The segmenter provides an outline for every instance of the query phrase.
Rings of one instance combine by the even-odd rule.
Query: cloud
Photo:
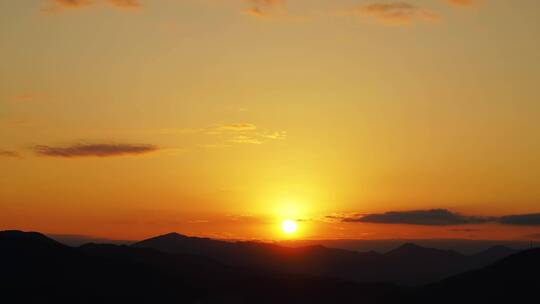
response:
[[[391,224],[403,224],[429,226],[439,226],[462,225],[473,224],[496,223],[505,225],[522,226],[540,226],[540,213],[536,213],[516,215],[492,216],[478,216],[464,215],[445,209],[432,209],[430,210],[396,211],[391,211],[383,213],[373,214],[359,214],[352,216],[345,216],[341,217],[341,221],[346,222],[372,223]],[[455,231],[469,232],[474,231],[467,229],[454,230]]]
[[[106,3],[113,7],[121,9],[137,9],[142,6],[139,0],[49,0],[47,1],[53,5],[49,7],[42,9],[43,12],[50,13],[57,13],[67,9],[79,9]]]
[[[287,135],[287,132],[285,131],[274,131],[276,132],[264,133],[260,134],[260,136],[266,139],[277,140],[282,140],[286,139]]]
[[[249,144],[253,144],[260,145],[272,140],[282,140],[286,139],[287,134],[283,131],[276,132],[254,132],[247,134],[236,135],[228,141],[234,143]]]
[[[253,8],[246,9],[244,12],[249,15],[256,17],[263,18],[269,17],[269,13],[260,9],[261,8],[255,7],[251,7]]]
[[[285,140],[288,134],[284,131],[278,131],[260,130],[255,124],[249,123],[232,123],[230,124],[223,124],[212,127],[205,130],[205,133],[209,135],[222,135],[230,138],[225,140],[230,143],[249,144],[260,145],[273,140]]]
[[[43,145],[34,146],[33,151],[41,156],[52,157],[74,158],[79,157],[107,157],[131,155],[140,155],[154,152],[160,150],[157,146],[146,144],[75,144],[75,145],[60,147],[47,146]]]
[[[237,143],[254,144],[259,145],[264,143],[263,141],[257,138],[252,137],[244,135],[238,135],[228,141],[230,142]]]
[[[480,0],[446,0],[449,4],[455,6],[464,7],[473,6],[478,4],[482,1]]]
[[[502,224],[508,225],[523,226],[540,226],[540,213],[536,213],[532,214],[510,215],[503,216],[498,219],[498,222]]]
[[[231,131],[235,132],[252,131],[257,129],[257,126],[253,124],[249,123],[234,123],[232,124],[227,124],[219,125],[214,128],[214,130],[221,131]]]
[[[345,13],[351,15],[366,16],[371,17],[380,22],[385,24],[398,25],[409,24],[420,21],[427,22],[436,21],[440,19],[440,16],[435,12],[431,10],[415,6],[406,2],[393,2],[389,3],[373,3],[350,9]]]
[[[94,1],[92,0],[52,0],[52,2],[53,2],[60,6],[67,8],[78,8],[94,4]]]
[[[13,158],[22,158],[22,156],[19,152],[6,150],[0,150],[0,157]]]
[[[492,221],[493,218],[477,216],[467,216],[444,209],[433,209],[429,210],[399,211],[392,211],[380,214],[369,214],[351,218],[344,218],[343,221],[348,222],[374,223],[391,224],[405,224],[414,225],[437,226],[463,225],[466,224],[480,224]]]
[[[237,123],[217,124],[212,126],[200,128],[181,128],[177,129],[171,128],[166,128],[159,131],[162,134],[195,135],[205,135],[220,139],[220,142],[213,142],[199,143],[199,147],[214,149],[215,148],[222,148],[232,146],[229,144],[247,144],[260,145],[272,141],[285,140],[287,137],[287,131],[276,131],[267,129],[263,129],[253,123],[243,122]]]
[[[52,6],[45,8],[42,9],[42,12],[49,13],[57,13],[67,9],[78,9],[90,6],[96,3],[92,0],[48,0],[48,2],[52,4]]]
[[[263,18],[267,18],[272,16],[280,12],[282,12],[286,2],[285,0],[244,0],[249,3],[251,7],[245,10],[244,12],[249,15],[256,17]]]
[[[37,97],[34,94],[30,93],[24,93],[26,94],[22,94],[15,96],[15,100],[21,102],[28,102],[33,100]]]
[[[109,0],[109,3],[112,5],[122,9],[137,9],[141,7],[141,5],[139,1],[137,0]]]

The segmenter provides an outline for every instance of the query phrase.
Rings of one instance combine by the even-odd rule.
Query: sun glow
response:
[[[281,227],[284,233],[288,234],[292,234],[296,232],[297,228],[297,224],[296,221],[288,219],[289,220],[284,220],[281,225]]]

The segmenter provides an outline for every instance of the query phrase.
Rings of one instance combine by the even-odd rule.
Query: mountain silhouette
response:
[[[119,262],[101,258],[89,256],[78,250],[61,244],[38,233],[28,233],[17,231],[0,232],[0,268],[2,272],[0,280],[2,299],[9,303],[119,303],[130,302],[137,303],[172,300],[179,301],[193,300],[200,291],[179,279],[172,279],[166,275],[146,269],[125,261]],[[160,290],[160,293],[154,293],[153,290]]]
[[[417,258],[430,258],[434,257],[439,258],[445,258],[450,259],[461,258],[464,256],[454,251],[448,250],[443,250],[431,248],[427,248],[410,243],[406,243],[401,246],[386,253],[385,256],[399,259],[412,257]]]
[[[226,266],[209,258],[193,255],[168,254],[152,249],[113,245],[89,244],[76,248],[65,246],[40,234],[10,231],[0,233],[0,265],[2,272],[0,279],[0,293],[3,301],[7,303],[347,303],[349,299],[356,299],[364,303],[389,303],[398,299],[399,291],[398,287],[386,284],[358,284],[336,279],[290,274],[278,270],[263,272],[259,270]]]
[[[287,272],[339,278],[359,282],[389,282],[408,285],[419,285],[439,280],[458,273],[482,267],[491,264],[494,260],[495,253],[501,258],[514,253],[509,251],[493,250],[473,256],[468,256],[452,251],[426,248],[412,244],[405,244],[385,254],[373,252],[360,252],[316,246],[298,247],[293,248],[258,242],[230,242],[205,238],[190,237],[175,233],[171,233],[141,241],[131,246],[138,248],[152,248],[163,252],[179,254],[191,254],[208,257],[226,265],[244,267],[260,268],[265,270],[280,269]]]
[[[379,282],[406,281],[415,276],[422,280],[447,274],[461,267],[477,265],[479,259],[489,259],[512,253],[510,248],[494,247],[472,256],[466,256],[452,251],[426,248],[412,244],[405,244],[385,254],[370,252],[363,253],[316,246],[289,248],[258,242],[229,242],[169,234],[140,242],[132,246],[90,243],[79,247],[70,247],[59,243],[39,233],[3,230],[0,234],[0,293],[2,302],[11,303],[347,303],[355,302],[369,304],[412,303],[451,303],[524,302],[531,297],[540,285],[540,248],[513,254],[485,267],[467,271],[424,286],[405,287]],[[358,283],[369,278],[375,278],[369,283]],[[426,270],[430,267],[437,267],[430,272]]]
[[[504,246],[494,246],[489,248],[474,255],[474,259],[475,258],[480,261],[483,261],[490,264],[494,262],[502,259],[511,255],[518,253],[520,251]]]
[[[426,286],[413,302],[419,303],[432,303],[436,300],[437,303],[532,303],[537,302],[537,292],[540,287],[540,248],[536,248],[517,253],[501,260],[491,265],[481,269],[460,274],[446,279],[440,282]],[[497,251],[502,248],[496,248]]]

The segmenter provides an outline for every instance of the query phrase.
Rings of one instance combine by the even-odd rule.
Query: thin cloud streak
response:
[[[214,130],[219,131],[230,131],[239,132],[248,131],[252,131],[257,129],[257,126],[253,124],[249,123],[235,123],[231,124],[225,124],[219,125],[214,128]]]
[[[158,151],[160,148],[154,145],[146,144],[76,144],[70,146],[58,147],[42,145],[38,145],[33,147],[34,152],[39,156],[67,158],[88,157],[111,157],[115,156],[138,155],[146,154]]]
[[[244,12],[249,15],[260,18],[266,18],[271,17],[277,13],[283,12],[286,2],[285,0],[246,0],[246,2],[250,3],[251,7],[245,10]]]
[[[446,2],[453,6],[464,7],[468,7],[473,6],[478,4],[483,1],[481,0],[446,0]]]
[[[436,12],[430,9],[414,5],[408,2],[375,2],[342,10],[344,15],[365,17],[372,18],[378,22],[389,25],[404,25],[422,22],[431,22],[440,20],[441,16]],[[45,0],[53,6],[41,9],[43,12],[52,13],[57,13],[66,10],[80,9],[104,4],[118,9],[127,10],[137,10],[143,7],[141,0]],[[244,3],[247,7],[242,11],[247,15],[258,18],[265,19],[288,15],[286,0],[236,0]],[[481,3],[484,0],[442,0],[452,6],[459,7],[471,7]],[[333,15],[333,13],[328,11],[322,13]]]
[[[15,151],[5,150],[0,150],[0,157],[11,158],[22,158],[22,156],[19,152]]]
[[[400,25],[411,24],[417,22],[432,22],[440,19],[440,15],[431,10],[423,8],[404,2],[392,2],[390,3],[373,3],[349,9],[345,14],[356,16],[370,17],[383,24],[396,25]]]
[[[109,0],[109,3],[112,5],[122,9],[137,9],[141,7],[142,6],[140,2],[137,0]]]
[[[261,129],[253,123],[242,122],[240,123],[236,123],[220,124],[204,128],[165,129],[160,130],[162,134],[201,134],[218,137],[222,137],[225,143],[238,144],[245,144],[260,145],[272,141],[285,140],[287,137],[287,131],[276,131],[265,129]],[[204,144],[199,146],[208,148],[227,147],[222,143],[213,143],[209,144]]]
[[[93,0],[50,0],[54,3],[55,3],[60,6],[66,8],[79,8],[90,5],[94,4],[96,2]]]
[[[98,5],[101,4],[107,4],[118,9],[127,10],[132,10],[141,8],[142,6],[139,0],[49,0],[47,1],[53,5],[47,8],[43,8],[42,11],[46,13],[57,13],[66,10],[80,9]]]

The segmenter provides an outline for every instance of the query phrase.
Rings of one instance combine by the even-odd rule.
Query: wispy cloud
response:
[[[219,124],[205,128],[193,128],[171,129],[162,129],[160,133],[165,134],[202,134],[216,137],[221,139],[221,143],[208,143],[200,145],[200,147],[215,148],[221,148],[229,146],[229,145],[223,143],[236,144],[247,144],[260,145],[270,141],[283,140],[287,138],[287,131],[277,131],[259,128],[258,126],[252,123],[243,122],[239,123],[235,123]]]
[[[107,157],[133,155],[140,155],[158,151],[160,148],[154,145],[146,144],[80,144],[73,144],[75,145],[57,147],[59,146],[54,146],[38,145],[33,147],[34,152],[40,156],[69,158],[86,157]]]
[[[0,157],[13,158],[22,158],[22,156],[19,152],[15,151],[7,150],[0,150]]]
[[[536,213],[515,215],[493,216],[487,216],[465,215],[445,209],[431,209],[429,210],[395,211],[391,211],[383,213],[365,214],[360,214],[353,216],[346,216],[341,218],[341,221],[346,222],[368,223],[391,224],[402,224],[428,226],[441,226],[464,225],[475,224],[496,223],[505,225],[522,226],[540,226],[540,213]]]
[[[92,0],[48,0],[47,2],[51,5],[41,9],[43,13],[57,13],[65,10],[74,9],[78,9],[90,6],[96,3]]]
[[[483,1],[481,0],[447,0],[445,1],[451,5],[461,7],[468,7],[473,6],[478,4]]]
[[[261,134],[241,135],[236,136],[230,139],[229,142],[235,143],[252,144],[256,144],[258,145],[263,144],[271,140],[282,140],[286,138],[286,133],[284,132],[274,132],[274,133],[266,135],[267,134]]]
[[[430,22],[440,20],[440,15],[433,11],[432,10],[416,6],[406,2],[390,2],[388,3],[374,3],[352,8],[345,12],[349,15],[353,15],[357,16],[370,17],[383,24],[398,25],[410,24],[417,22]]]
[[[112,5],[122,9],[137,9],[141,7],[142,6],[140,2],[137,0],[109,0],[109,3]]]
[[[260,145],[268,142],[274,140],[282,140],[286,139],[287,135],[286,131],[260,131],[253,129],[254,130],[242,131],[236,132],[239,134],[230,134],[230,138],[227,141],[231,143],[247,144],[251,144]]]
[[[265,142],[257,138],[252,137],[244,135],[238,135],[228,141],[230,142],[236,143],[253,144],[259,145]]]
[[[95,3],[95,1],[93,0],[50,0],[60,6],[68,8],[78,8],[90,5]]]
[[[43,12],[50,13],[57,13],[65,10],[86,8],[89,7],[102,4],[107,4],[113,7],[121,9],[137,9],[142,6],[139,0],[48,0],[50,6],[42,9]]]
[[[257,126],[253,124],[249,123],[234,123],[230,124],[224,124],[216,126],[213,130],[218,131],[229,131],[238,132],[253,131],[257,129]]]
[[[244,0],[250,4],[250,7],[244,11],[247,14],[256,17],[262,18],[266,18],[271,17],[279,13],[283,13],[286,2],[285,0]]]
[[[34,100],[36,97],[36,95],[32,93],[23,93],[25,94],[16,95],[14,99],[19,102],[28,102]]]
[[[392,25],[404,25],[422,22],[433,22],[441,19],[441,16],[433,10],[404,1],[389,1],[369,2],[366,4],[343,9],[340,12],[350,16],[357,16],[371,18],[380,23]],[[61,12],[67,10],[79,9],[103,5],[124,10],[136,10],[143,7],[142,0],[43,0],[49,5],[41,10],[50,13]],[[287,4],[287,0],[234,0],[244,4],[243,12],[248,15],[253,17],[266,19],[277,17],[290,17],[288,11]],[[484,1],[482,0],[442,0],[451,5],[457,7],[471,7]],[[325,15],[333,15],[335,10],[322,9],[319,13]]]
[[[250,144],[254,144],[259,145],[267,142],[271,140],[281,140],[285,139],[287,135],[285,131],[278,131],[260,130],[255,124],[247,123],[235,123],[231,124],[224,124],[213,127],[208,130],[207,134],[223,134],[229,137],[227,141],[231,143]]]

